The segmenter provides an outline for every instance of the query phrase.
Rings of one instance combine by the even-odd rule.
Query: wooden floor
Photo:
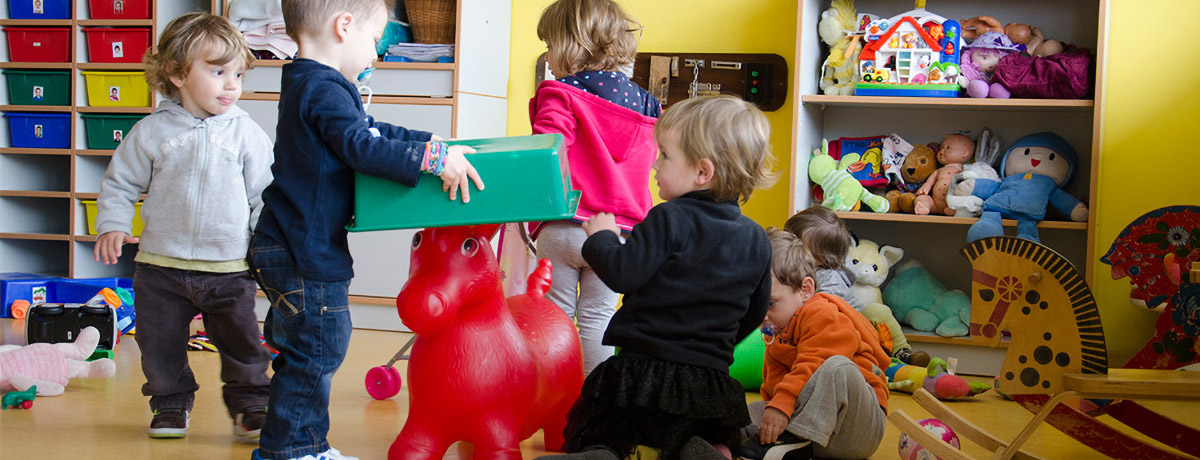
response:
[[[73,379],[62,396],[37,399],[32,410],[0,410],[0,458],[44,460],[66,458],[89,459],[248,459],[253,445],[237,444],[231,434],[231,422],[220,399],[219,360],[214,352],[190,352],[192,367],[201,385],[187,438],[176,440],[151,440],[145,433],[151,416],[145,399],[139,388],[144,381],[139,365],[140,353],[134,340],[125,340],[116,348],[117,374],[113,379]],[[331,444],[345,453],[365,459],[384,459],[388,447],[404,423],[407,410],[406,390],[392,400],[374,401],[364,390],[364,375],[371,368],[383,364],[407,340],[407,334],[366,330],[355,330],[347,360],[335,378],[331,414],[332,419]],[[953,408],[997,435],[1012,439],[1032,414],[990,392],[969,401],[953,403]],[[1050,459],[1102,458],[1098,454],[1046,425],[1036,431],[1026,449]],[[1191,426],[1200,426],[1200,404],[1163,403],[1152,405]],[[0,344],[23,344],[23,322],[0,318]],[[895,459],[899,433],[890,424],[884,439],[872,459]],[[894,393],[889,407],[900,408],[919,419],[929,416],[906,394]],[[526,459],[545,453],[539,433],[521,445]],[[964,448],[975,456],[986,457],[986,452],[969,442]],[[757,399],[757,394],[747,393],[748,399]],[[396,364],[403,374],[403,361]]]

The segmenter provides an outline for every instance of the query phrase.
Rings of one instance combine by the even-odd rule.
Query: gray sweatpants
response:
[[[603,336],[615,311],[619,296],[603,283],[582,257],[581,248],[588,236],[579,224],[571,222],[554,222],[543,227],[537,238],[537,258],[548,258],[552,264],[553,283],[546,297],[565,311],[568,316],[576,321],[582,346],[585,376],[599,364],[614,355],[614,347],[601,345]]]
[[[865,380],[854,362],[843,356],[835,356],[826,360],[815,372],[804,386],[796,401],[797,405],[787,428],[788,432],[813,442],[815,455],[827,458],[865,458],[873,454],[881,442],[886,426],[886,416],[879,403],[874,389]],[[767,401],[755,401],[748,406],[749,414],[756,427],[761,425]]]

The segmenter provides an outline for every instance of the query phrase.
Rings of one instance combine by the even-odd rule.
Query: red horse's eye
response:
[[[473,238],[469,238],[464,241],[461,250],[464,255],[469,257],[475,254],[478,249],[478,242]]]
[[[419,233],[414,234],[412,242],[412,249],[416,250],[420,246],[422,239],[422,233],[418,232]]]

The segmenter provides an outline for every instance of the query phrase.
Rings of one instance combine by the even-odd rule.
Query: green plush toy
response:
[[[940,336],[951,337],[967,335],[970,316],[970,298],[959,290],[948,290],[922,266],[915,262],[910,262],[900,268],[883,292],[883,302],[891,307],[896,318],[902,322],[909,324],[915,330],[926,332],[934,332]]]
[[[840,163],[828,154],[828,141],[823,138],[820,150],[814,149],[808,168],[811,182],[821,185],[824,195],[823,206],[836,211],[849,211],[858,209],[860,202],[865,202],[875,213],[886,213],[889,209],[889,203],[885,198],[873,194],[868,191],[846,170],[855,159],[851,157],[844,157]]]

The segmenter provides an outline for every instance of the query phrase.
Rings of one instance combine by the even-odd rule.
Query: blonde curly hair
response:
[[[210,64],[223,65],[240,58],[244,61],[247,71],[253,66],[254,58],[241,33],[229,20],[223,17],[205,13],[187,13],[171,21],[164,30],[156,47],[147,51],[143,58],[146,69],[145,77],[149,85],[156,91],[173,100],[179,101],[180,95],[179,88],[171,81],[171,77],[182,77],[188,74],[195,59],[205,59]]]

